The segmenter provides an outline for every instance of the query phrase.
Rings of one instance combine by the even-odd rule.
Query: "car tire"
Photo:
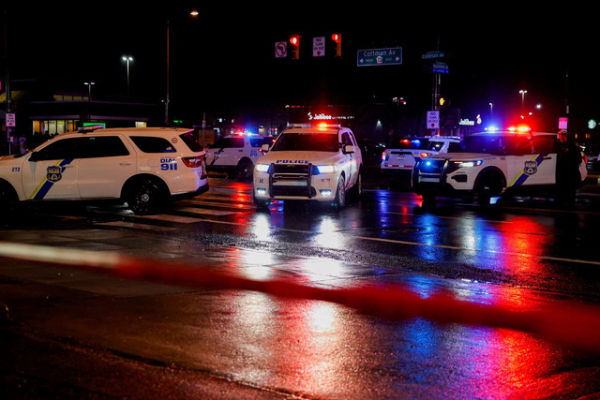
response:
[[[165,203],[165,196],[159,185],[154,180],[149,178],[145,178],[133,186],[128,195],[127,200],[130,209],[137,215],[148,215],[157,212]]]
[[[334,203],[334,207],[337,209],[341,209],[345,207],[346,203],[345,178],[342,175],[338,180],[338,182],[336,192]]]
[[[491,197],[499,196],[502,191],[502,183],[498,180],[491,176],[485,176],[479,183],[476,190],[476,200],[479,206],[486,207],[484,206],[489,206]]]
[[[18,197],[14,190],[9,184],[0,181],[0,215],[10,215],[10,214],[18,201]]]
[[[247,159],[242,159],[238,164],[236,170],[236,177],[241,180],[247,180],[252,178],[253,174],[253,170],[254,166],[251,160]]]

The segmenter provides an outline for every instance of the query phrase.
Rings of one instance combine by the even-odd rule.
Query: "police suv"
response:
[[[271,200],[304,200],[328,202],[341,209],[346,205],[347,193],[358,199],[362,191],[362,155],[352,131],[347,128],[322,124],[315,128],[289,128],[282,132],[266,155],[258,160],[254,170],[254,201],[258,208],[265,208]]]
[[[549,133],[535,133],[526,128],[488,133],[475,134],[464,139],[462,143],[464,151],[460,153],[451,153],[436,155],[420,160],[415,167],[413,182],[415,192],[422,195],[425,204],[433,204],[436,195],[473,198],[483,205],[487,205],[497,200],[500,196],[520,193],[533,194],[541,192],[550,193],[565,201],[574,201],[576,190],[587,176],[586,166],[578,147],[561,140],[557,134]]]
[[[208,149],[206,153],[207,157],[207,164],[209,171],[224,172],[233,177],[237,177],[243,179],[248,179],[252,177],[254,165],[257,159],[262,156],[261,148],[264,144],[272,144],[272,138],[259,135],[241,133],[239,134],[227,136],[219,140]]]
[[[391,183],[402,182],[411,183],[413,170],[416,162],[423,158],[429,157],[432,155],[460,151],[460,138],[448,136],[434,136],[432,137],[422,137],[406,138],[402,139],[397,147],[386,149],[382,154],[382,159],[380,167],[382,173]]]
[[[18,201],[85,200],[116,199],[126,202],[136,214],[145,214],[155,212],[171,197],[199,194],[209,189],[203,152],[192,130],[168,128],[117,128],[111,129],[90,129],[58,135],[24,155],[0,157],[0,203],[9,203]]]

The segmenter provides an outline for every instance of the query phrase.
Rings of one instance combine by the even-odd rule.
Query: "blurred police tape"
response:
[[[365,314],[395,320],[419,317],[442,323],[453,323],[485,326],[517,330],[533,334],[545,339],[582,350],[600,353],[600,307],[564,302],[524,311],[505,305],[493,304],[489,305],[460,300],[446,293],[441,293],[423,298],[400,284],[372,284],[343,288],[325,288],[309,286],[290,279],[256,280],[212,269],[208,265],[175,262],[162,260],[133,258],[113,252],[102,252],[4,242],[0,242],[0,257],[32,262],[103,272],[126,278],[195,288],[225,290],[244,290],[255,291],[283,298],[317,300],[332,302],[352,308]]]

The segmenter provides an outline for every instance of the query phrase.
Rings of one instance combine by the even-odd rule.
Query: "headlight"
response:
[[[317,166],[318,171],[320,174],[325,173],[333,173],[334,171],[334,166],[330,165],[319,165],[321,166]]]
[[[270,164],[257,164],[255,168],[257,172],[268,172],[270,167]]]
[[[476,160],[474,161],[467,161],[457,162],[459,168],[468,168],[472,167],[479,166],[483,163],[483,160]]]

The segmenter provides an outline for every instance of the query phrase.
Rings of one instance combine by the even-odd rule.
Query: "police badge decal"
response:
[[[62,176],[62,170],[60,166],[49,166],[47,169],[47,180],[51,182],[56,182],[61,180]]]
[[[526,161],[524,167],[524,173],[528,175],[532,175],[536,173],[537,171],[537,162],[535,161]]]

